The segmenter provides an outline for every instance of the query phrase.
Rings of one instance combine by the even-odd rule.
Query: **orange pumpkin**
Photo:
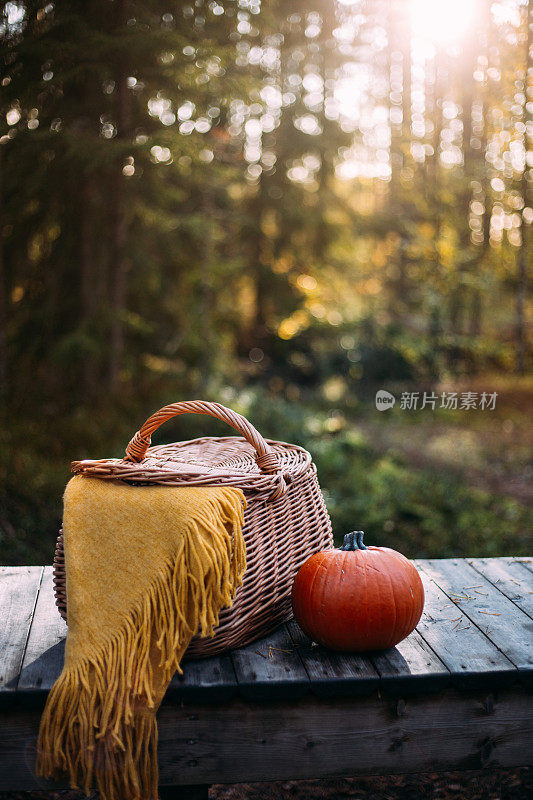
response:
[[[384,547],[366,547],[363,543],[363,531],[346,534],[342,548],[323,551],[312,556],[302,565],[293,584],[292,599],[294,615],[301,628],[312,640],[332,649],[351,652],[359,652],[389,648],[401,641],[415,628],[421,616],[424,603],[424,592],[422,582],[416,568],[406,557],[394,550]]]

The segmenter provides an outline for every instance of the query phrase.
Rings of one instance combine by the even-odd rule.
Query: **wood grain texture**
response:
[[[53,592],[53,582],[52,567],[45,567],[32,621],[21,671],[18,683],[19,693],[41,693],[43,704],[46,696],[61,673],[64,660],[64,642],[67,631],[67,626],[60,616],[56,607]]]
[[[245,699],[259,700],[296,699],[310,691],[310,684],[308,675],[285,623],[270,635],[245,647],[232,651],[231,655],[240,694]]]
[[[530,693],[506,690],[497,699],[483,692],[468,696],[452,691],[407,699],[403,702],[375,695],[343,699],[342,703],[308,696],[296,703],[275,703],[262,706],[237,702],[221,708],[215,720],[209,710],[183,711],[175,717],[165,708],[161,709],[159,754],[162,783],[236,782],[453,769],[477,769],[489,766],[508,766],[533,763],[533,699]]]
[[[507,684],[516,678],[516,668],[486,635],[485,630],[474,624],[424,570],[446,562],[420,561],[419,565],[426,590],[425,612],[416,632],[390,651],[368,656],[334,653],[313,645],[293,621],[285,628],[234,653],[207,659],[195,659],[183,662],[184,676],[174,676],[164,702],[224,702],[239,694],[248,699],[280,699],[301,696],[310,691],[321,697],[362,694],[374,691],[378,686],[391,693],[440,690],[448,683],[448,670],[454,685],[468,687],[480,680],[494,688]],[[39,568],[14,568],[2,568],[0,587],[0,614],[9,621],[0,634],[10,646],[3,648],[8,655],[2,660],[4,675],[9,668],[9,694],[18,688],[18,697],[41,706],[62,668],[65,628],[53,602],[51,568],[45,568],[29,635],[21,620],[26,614],[26,629],[30,624],[34,598],[38,585]],[[498,595],[527,612],[532,612],[529,582],[533,576],[520,559],[472,559],[471,571],[477,566],[476,574],[467,585],[479,587],[485,579]],[[16,671],[23,658],[22,672],[17,680]]]
[[[521,562],[510,558],[500,558],[496,559],[484,558],[477,558],[473,559],[467,559],[468,563],[489,581],[525,613],[533,619],[533,573],[526,569]]]
[[[336,696],[368,694],[376,690],[379,684],[379,675],[368,657],[354,654],[347,654],[331,651],[313,643],[303,632],[295,621],[291,620],[287,625],[293,644],[298,652],[309,677],[311,690],[314,694],[320,697],[332,697]]]
[[[195,659],[187,660],[182,663],[183,675],[176,673],[172,679],[165,695],[163,702],[204,702],[208,703],[228,701],[238,693],[238,686],[230,655],[225,654],[204,659]]]
[[[486,636],[477,626],[464,619],[460,611],[447,594],[436,584],[425,570],[426,561],[415,561],[424,585],[425,595],[425,603],[423,615],[416,630],[450,671],[453,685],[466,689],[476,688],[480,685],[495,687],[508,685],[517,679],[517,668]],[[478,579],[471,583],[479,583]]]
[[[533,558],[521,557],[511,557],[513,563],[523,564],[524,568],[533,573]]]
[[[175,676],[159,713],[161,784],[183,785],[398,772],[527,765],[533,763],[533,694],[515,678],[528,672],[532,620],[528,582],[533,574],[519,559],[473,559],[418,562],[426,593],[426,608],[416,632],[390,651],[367,656],[333,653],[311,644],[294,621],[264,639],[221,657],[184,662],[184,677]],[[40,708],[19,699],[44,698],[62,668],[64,627],[53,603],[50,568],[2,568],[0,572],[0,669],[0,694],[18,699],[0,710],[0,789],[51,789],[62,785],[36,779],[33,772]],[[495,625],[478,622],[485,609],[495,612]],[[449,679],[464,690],[443,688]]]
[[[441,690],[450,684],[451,678],[450,672],[440,659],[418,632],[414,632],[395,647],[371,656],[372,662],[379,674],[382,688],[389,693],[400,694],[419,692],[428,692]]]
[[[425,560],[423,569],[431,578],[448,596],[462,615],[481,630],[485,635],[518,669],[521,679],[533,679],[533,622],[523,611],[463,559]]]
[[[485,692],[468,693],[451,691],[399,700],[374,694],[366,697],[344,698],[342,703],[309,696],[296,702],[250,703],[240,700],[220,705],[162,706],[159,712],[159,755],[161,784],[177,785],[313,778],[318,777],[521,766],[533,764],[533,695],[520,685],[493,695]],[[33,769],[39,715],[35,710],[12,711],[5,714],[0,731],[0,765],[1,789],[23,790],[50,788],[50,784],[35,779]]]
[[[20,672],[23,661],[38,592],[43,571],[43,567],[0,567],[0,701],[6,702],[7,695],[11,695],[16,691]]]

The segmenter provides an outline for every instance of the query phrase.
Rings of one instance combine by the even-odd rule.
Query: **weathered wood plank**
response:
[[[530,618],[463,559],[441,559],[424,561],[423,569],[431,578],[450,598],[463,617],[475,624],[498,649],[517,667],[522,679],[533,677],[533,624]]]
[[[163,785],[180,785],[326,777],[336,776],[523,766],[533,764],[533,695],[518,684],[493,696],[484,692],[467,693],[450,690],[441,693],[409,697],[400,705],[396,699],[376,694],[364,697],[344,698],[341,702],[308,696],[298,701],[259,703],[236,700],[223,705],[162,706],[158,714],[160,779]],[[35,745],[39,721],[37,711],[7,712],[0,727],[0,780],[2,789],[25,790],[50,787],[33,776]]]
[[[64,663],[64,640],[68,629],[57,610],[53,593],[53,576],[52,567],[45,567],[18,684],[18,694],[27,703],[36,702],[40,707],[44,704],[47,694],[60,674]],[[183,676],[175,675],[164,698],[164,702],[194,701],[199,702],[227,701],[237,693],[237,684],[230,657],[226,655],[207,659],[197,659],[183,662]]]
[[[240,693],[243,698],[251,700],[269,700],[301,697],[310,690],[309,678],[285,623],[270,635],[247,646],[230,652]]]
[[[43,567],[0,567],[0,574],[0,655],[0,699],[15,692],[22,664],[42,575]]]
[[[64,657],[64,641],[67,631],[67,627],[60,615],[55,604],[53,589],[53,567],[47,566],[44,571],[30,631],[18,684],[18,690],[29,695],[41,695],[40,702],[44,704],[47,694],[59,676],[63,667]]]
[[[511,557],[512,563],[522,564],[527,571],[533,572],[533,558],[523,557]]]
[[[347,654],[331,651],[315,644],[305,635],[294,619],[287,624],[294,646],[298,651],[311,682],[311,692],[320,697],[328,697],[348,695],[368,694],[376,690],[379,684],[379,675],[368,657],[355,654]]]
[[[228,654],[202,659],[196,659],[186,660],[182,663],[183,675],[176,673],[172,679],[164,698],[163,702],[224,702],[229,700],[237,694],[238,686],[231,658]]]
[[[397,694],[440,691],[451,683],[451,675],[447,668],[416,630],[413,633],[393,648],[376,654],[371,654],[371,660],[379,674],[382,688],[390,693]]]
[[[533,573],[526,569],[521,562],[508,558],[477,558],[466,560],[472,566],[524,612],[533,619]]]
[[[423,615],[417,626],[417,631],[450,671],[453,685],[467,689],[480,685],[494,687],[509,685],[517,676],[517,670],[514,664],[474,625],[468,622],[461,624],[461,614],[449,598],[424,570],[425,561],[416,561],[425,590],[425,602]]]
[[[343,698],[342,702],[311,697],[302,698],[299,702],[247,706],[237,701],[221,709],[214,724],[212,717],[182,713],[181,719],[173,719],[165,707],[161,713],[159,757],[163,782],[235,782],[437,770],[456,768],[473,769],[490,766],[533,763],[533,696],[524,692],[516,695],[507,690],[496,699],[484,692],[471,696],[451,691],[408,698],[400,705],[395,699],[373,695],[365,697]]]

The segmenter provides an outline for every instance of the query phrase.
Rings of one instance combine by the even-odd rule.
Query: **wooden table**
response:
[[[332,653],[312,644],[292,621],[264,639],[220,657],[186,662],[183,678],[175,675],[159,712],[159,754],[162,785],[191,785],[402,772],[533,764],[533,560],[522,558],[421,560],[417,562],[426,590],[425,612],[415,632],[397,647],[386,652],[365,656]],[[54,605],[51,567],[0,567],[0,789],[28,790],[53,786],[34,777],[35,744],[41,708],[63,665],[65,627]]]

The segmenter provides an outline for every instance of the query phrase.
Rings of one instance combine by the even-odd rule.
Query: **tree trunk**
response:
[[[5,397],[7,393],[7,379],[8,375],[7,358],[7,310],[6,287],[3,241],[2,234],[3,206],[2,183],[2,167],[3,145],[0,145],[0,397]]]
[[[480,336],[482,329],[483,299],[482,292],[482,277],[485,263],[489,250],[489,242],[491,211],[489,207],[490,181],[485,168],[485,158],[488,146],[488,127],[490,115],[490,105],[487,84],[478,84],[476,99],[481,109],[481,131],[474,130],[474,134],[481,142],[475,159],[484,197],[484,210],[482,223],[483,241],[476,244],[477,256],[474,261],[475,279],[470,292],[469,323],[469,336]],[[489,3],[481,3],[478,26],[481,34],[482,42],[480,52],[487,60],[487,66],[490,62],[490,57],[492,41],[492,17]]]
[[[128,265],[126,253],[127,227],[124,179],[122,173],[122,162],[115,166],[113,201],[113,228],[112,245],[113,261],[111,267],[111,314],[109,377],[109,387],[112,394],[117,394],[119,388],[124,349],[124,319],[126,284],[126,277]],[[130,124],[129,115],[129,100],[127,82],[127,71],[124,64],[120,64],[117,73],[117,140],[128,138]],[[119,0],[117,11],[117,28],[120,32],[127,23],[129,0]]]
[[[80,257],[81,275],[81,294],[82,322],[85,336],[89,342],[93,332],[94,320],[94,314],[97,303],[97,284],[95,277],[94,230],[94,186],[90,176],[85,176],[81,191]],[[94,352],[89,348],[83,360],[82,371],[82,378],[85,396],[89,398],[93,396],[95,391],[95,369]]]
[[[525,375],[526,371],[526,331],[525,308],[527,292],[528,236],[528,232],[524,224],[522,234],[523,239],[518,256],[517,290],[516,295],[516,360],[517,370],[520,375]]]
[[[320,120],[322,128],[322,134],[316,138],[320,157],[320,166],[318,172],[318,187],[317,196],[318,214],[317,223],[314,235],[314,244],[315,254],[318,264],[324,260],[329,242],[329,232],[326,218],[329,198],[328,193],[328,177],[330,173],[330,164],[328,160],[328,150],[327,145],[329,128],[332,124],[326,115],[326,104],[328,89],[328,76],[332,54],[333,32],[336,23],[335,10],[332,6],[330,13],[323,14],[321,36],[318,42],[320,50],[317,56],[319,60],[319,72],[322,78],[323,94],[320,116]]]
[[[402,123],[391,120],[391,132],[390,161],[391,165],[390,202],[393,225],[399,236],[396,264],[396,274],[390,281],[391,292],[390,311],[392,317],[400,321],[408,299],[408,238],[405,228],[405,218],[407,211],[405,207],[402,186],[402,174],[405,158],[405,152],[411,141],[411,37],[410,16],[405,13],[403,0],[389,0],[388,47],[388,60],[390,91],[390,111],[402,109]],[[401,103],[392,103],[392,95],[401,93]]]
[[[525,309],[527,289],[528,245],[529,234],[528,227],[522,218],[522,240],[517,259],[516,312],[516,367],[519,374],[525,375],[526,369],[526,328]],[[527,102],[529,75],[533,66],[531,57],[532,33],[531,28],[533,24],[532,5],[532,0],[529,0],[526,12],[526,25],[527,29],[525,66],[524,73],[524,93],[525,97],[523,109],[523,114],[526,131],[524,135],[525,150],[527,154],[528,135],[527,130],[531,120],[531,115]],[[525,164],[521,182],[521,189],[525,207],[529,205],[527,173],[527,164]]]
[[[405,11],[403,2],[400,7],[401,11],[399,16],[400,32],[400,40],[402,55],[402,154],[405,159],[405,152],[409,150],[411,143],[412,89],[411,15]],[[401,224],[401,239],[399,256],[398,297],[403,298],[404,306],[408,306],[409,298],[409,260],[408,255],[409,241],[405,226],[405,217],[411,212],[403,206],[403,196],[400,204]]]
[[[111,325],[109,375],[110,390],[112,394],[116,394],[119,388],[124,346],[123,319],[125,304],[125,294],[127,263],[125,252],[127,233],[124,206],[123,190],[120,184],[120,177],[117,176],[114,197],[112,250],[113,256],[111,267],[111,310],[112,314]]]
[[[475,51],[475,40],[473,35],[467,39],[463,56],[464,67],[459,76],[463,87],[461,100],[463,129],[463,186],[461,194],[458,199],[459,213],[458,225],[459,229],[459,247],[456,284],[451,294],[449,312],[451,333],[457,336],[464,334],[465,302],[465,277],[468,267],[469,252],[471,248],[471,233],[469,223],[471,195],[471,182],[473,175],[473,167],[475,156],[471,143],[472,137],[472,108],[474,100],[473,79],[473,73],[476,56]]]
[[[200,312],[199,321],[203,350],[202,365],[200,383],[200,392],[206,397],[211,381],[214,367],[213,355],[215,351],[213,327],[213,297],[212,272],[214,261],[215,246],[213,232],[215,210],[211,193],[208,185],[202,193],[202,214],[205,220],[200,269],[200,297],[199,308]]]
[[[264,210],[265,192],[264,179],[261,174],[257,191],[253,206],[254,215],[253,238],[251,251],[254,280],[254,318],[252,322],[252,331],[251,342],[252,346],[263,346],[267,331],[267,315],[266,308],[268,287],[265,273],[264,254],[263,216]]]
[[[434,293],[431,297],[428,326],[428,331],[435,354],[438,349],[442,332],[442,320],[441,316],[442,294],[441,288],[442,280],[442,268],[439,250],[439,246],[442,224],[442,212],[439,189],[440,185],[439,149],[443,123],[442,111],[437,104],[441,95],[443,66],[441,54],[438,50],[435,54],[433,84],[427,81],[426,88],[428,109],[433,126],[431,143],[433,152],[426,160],[426,194],[429,209],[434,221],[433,264],[433,281]]]

